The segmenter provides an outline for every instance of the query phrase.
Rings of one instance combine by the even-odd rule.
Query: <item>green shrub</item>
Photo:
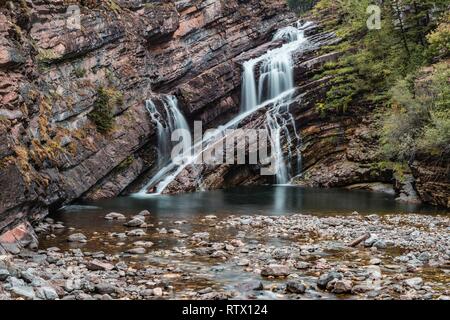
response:
[[[97,130],[101,133],[106,133],[110,131],[113,127],[114,123],[114,115],[113,111],[114,105],[119,105],[123,103],[123,95],[119,92],[114,89],[101,87],[97,91],[97,98],[94,104],[93,110],[89,114],[89,118],[95,123]]]
[[[387,114],[383,122],[381,145],[382,151],[386,158],[396,161],[412,161],[418,153],[446,157],[450,155],[450,87],[447,82],[450,77],[450,67],[445,62],[434,66],[434,72],[429,79],[417,80],[422,84],[415,88],[413,80],[399,80],[391,91],[391,102],[392,108]]]

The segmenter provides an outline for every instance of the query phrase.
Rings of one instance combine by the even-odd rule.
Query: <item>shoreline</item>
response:
[[[86,236],[73,227],[48,219],[40,225],[42,243],[38,251],[23,251],[18,255],[0,257],[0,299],[196,299],[200,300],[235,299],[450,299],[450,221],[447,216],[414,214],[362,215],[355,213],[344,216],[318,216],[297,214],[288,216],[227,216],[218,218],[212,215],[179,221],[153,221],[151,213],[144,211],[130,219],[119,214],[110,216],[113,232],[96,232],[94,226],[91,234]],[[351,248],[352,241],[366,235],[360,243]],[[58,230],[62,230],[70,237],[56,236]],[[86,250],[92,244],[98,251]],[[49,245],[59,243],[58,247]]]

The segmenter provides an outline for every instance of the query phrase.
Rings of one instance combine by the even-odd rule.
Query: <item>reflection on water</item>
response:
[[[218,215],[225,214],[248,215],[256,214],[275,215],[300,213],[323,214],[348,214],[354,211],[364,214],[409,213],[445,213],[445,211],[431,206],[411,204],[395,201],[395,197],[388,194],[357,190],[335,189],[314,189],[289,186],[263,186],[259,187],[245,187],[232,189],[184,194],[175,196],[165,195],[140,198],[136,197],[121,197],[101,201],[80,203],[75,207],[69,206],[62,211],[67,213],[80,212],[105,212],[116,211],[124,213],[136,213],[140,210],[150,210],[153,215],[166,218],[173,217],[181,218],[196,215],[213,214]]]

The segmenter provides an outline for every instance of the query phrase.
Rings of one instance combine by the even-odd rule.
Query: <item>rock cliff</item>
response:
[[[142,1],[109,0],[101,1],[26,0],[22,1],[0,1],[0,135],[2,142],[0,149],[0,233],[4,234],[0,241],[4,243],[22,239],[20,230],[29,229],[29,224],[45,216],[49,209],[57,208],[81,197],[93,199],[117,196],[139,177],[151,175],[156,158],[155,129],[148,116],[144,103],[149,97],[167,93],[176,93],[188,119],[201,119],[208,124],[213,124],[237,111],[241,71],[233,59],[238,55],[267,41],[275,30],[294,21],[295,17],[287,8],[284,0],[246,0]]]

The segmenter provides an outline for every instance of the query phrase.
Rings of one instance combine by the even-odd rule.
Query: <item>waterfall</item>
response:
[[[147,193],[147,189],[153,185],[157,180],[161,179],[164,173],[162,170],[164,165],[170,161],[171,152],[173,145],[171,140],[171,136],[174,131],[180,129],[185,130],[186,133],[190,132],[189,126],[183,114],[178,107],[178,102],[175,96],[171,95],[168,95],[158,99],[162,107],[158,108],[153,98],[146,101],[146,107],[151,119],[156,125],[158,141],[158,162],[159,172],[151,180],[139,193]],[[182,140],[184,150],[189,150],[191,145],[191,137],[190,135]]]
[[[277,97],[282,93],[294,88],[293,75],[293,68],[292,53],[300,48],[307,40],[304,35],[304,30],[312,24],[309,22],[303,25],[298,25],[298,27],[288,26],[277,31],[273,37],[273,41],[283,41],[285,42],[281,47],[270,50],[261,56],[247,61],[243,65],[243,69],[241,101],[241,112],[245,112],[253,109],[266,101]],[[258,81],[255,77],[257,73],[255,69],[259,66],[259,76]]]
[[[303,25],[289,26],[276,31],[272,41],[285,41],[284,45],[278,48],[271,50],[259,57],[248,61],[244,63],[244,70],[242,80],[242,95],[241,112],[246,112],[267,101],[275,98],[279,96],[283,93],[288,92],[294,88],[293,64],[292,53],[300,48],[307,40],[304,35],[304,30],[312,24],[310,22]],[[265,127],[269,131],[271,139],[272,154],[276,163],[276,180],[277,184],[284,184],[288,183],[293,173],[298,172],[301,164],[300,141],[292,114],[288,111],[288,103],[276,103],[273,107],[269,108],[266,114],[266,122]],[[291,162],[294,152],[297,159],[297,168],[291,168]],[[282,149],[282,142],[284,136],[287,144],[287,155]],[[257,74],[256,69],[259,65],[259,77],[257,81],[255,77]]]
[[[155,187],[155,194],[161,194],[177,177],[187,166],[193,165],[210,144],[217,143],[217,137],[223,136],[224,132],[228,129],[237,127],[240,122],[258,110],[267,108],[265,126],[270,134],[271,145],[277,166],[276,179],[277,184],[288,184],[293,171],[290,165],[294,152],[299,162],[301,158],[299,147],[300,138],[297,133],[293,116],[289,111],[289,105],[294,90],[292,53],[300,49],[307,41],[303,31],[313,23],[308,23],[302,25],[290,26],[279,30],[273,37],[273,41],[283,41],[282,46],[271,50],[259,57],[246,61],[243,65],[241,104],[241,112],[227,123],[221,126],[214,135],[206,136],[190,148],[191,153],[182,162],[172,161],[160,169],[147,185],[139,193],[140,195],[147,194],[149,187]],[[184,120],[175,103],[168,108],[178,115],[178,120]],[[153,120],[157,124],[159,136],[164,137],[164,127],[159,125],[157,120]],[[283,150],[283,136],[286,141],[287,155]],[[159,148],[165,148],[164,143],[160,143]],[[154,110],[150,102],[150,110]],[[172,115],[171,120],[177,118]],[[169,131],[173,129],[169,126]]]

